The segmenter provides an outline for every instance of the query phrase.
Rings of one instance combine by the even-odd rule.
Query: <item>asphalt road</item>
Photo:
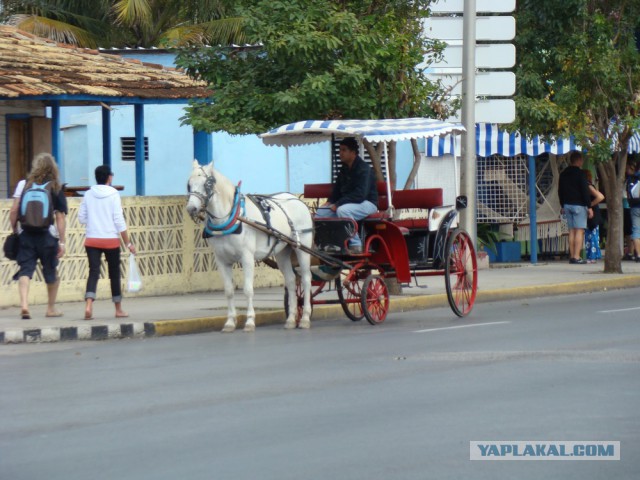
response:
[[[455,319],[448,308],[392,315],[378,327],[346,320],[316,322],[310,331],[286,331],[276,326],[259,328],[256,333],[209,334],[151,339],[6,346],[0,347],[0,478],[4,480],[145,479],[285,480],[294,479],[456,479],[487,478],[637,479],[640,474],[640,289],[586,295],[477,305],[469,319]],[[469,461],[470,440],[621,441],[621,461]]]

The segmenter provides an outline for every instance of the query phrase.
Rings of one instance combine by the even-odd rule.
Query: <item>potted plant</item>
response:
[[[512,241],[507,241],[509,235],[496,229],[496,226],[492,224],[478,224],[477,229],[478,249],[486,251],[491,262],[515,262],[520,261],[520,242]]]
[[[485,251],[489,256],[490,261],[496,262],[497,256],[497,244],[503,235],[502,233],[494,229],[492,224],[482,223],[477,225],[477,233],[478,251],[480,252]]]

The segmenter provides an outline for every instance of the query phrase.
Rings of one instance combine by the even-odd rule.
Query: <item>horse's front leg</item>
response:
[[[232,264],[219,264],[218,267],[223,278],[225,295],[228,308],[227,319],[223,327],[222,332],[233,332],[236,328],[236,322],[237,314],[235,306],[234,291],[234,287],[232,273]]]
[[[253,253],[249,252],[245,252],[242,257],[241,261],[244,275],[244,283],[243,290],[246,297],[247,304],[246,319],[244,330],[246,332],[255,332],[255,313],[253,304],[254,290],[253,284],[254,278],[254,272],[255,266]]]

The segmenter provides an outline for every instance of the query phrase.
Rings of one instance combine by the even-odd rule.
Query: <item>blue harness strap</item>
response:
[[[208,215],[204,228],[203,235],[204,238],[208,238],[218,236],[222,236],[241,233],[242,229],[242,225],[237,217],[245,215],[245,197],[240,192],[239,185],[235,190],[233,205],[229,214],[229,218],[224,222],[220,224],[214,224],[210,216]]]

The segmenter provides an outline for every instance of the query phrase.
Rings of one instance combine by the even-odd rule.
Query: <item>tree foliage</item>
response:
[[[38,36],[51,39],[59,42],[88,47],[98,47],[98,38],[108,36],[108,14],[109,2],[105,0],[59,0],[55,1],[37,0],[1,0],[0,20],[4,23],[14,25],[21,29]]]
[[[224,130],[233,134],[260,133],[277,125],[306,119],[357,118],[400,118],[412,116],[448,116],[448,107],[442,100],[443,90],[428,81],[419,65],[427,58],[436,58],[441,55],[442,45],[421,36],[421,21],[428,13],[429,0],[402,1],[300,0],[261,0],[247,3],[240,13],[243,18],[248,42],[252,47],[238,49],[210,48],[182,52],[178,61],[193,77],[206,80],[212,88],[212,104],[196,105],[189,110],[188,120],[195,128],[206,131]]]
[[[552,137],[573,135],[586,150],[588,159],[596,164],[605,193],[609,215],[609,229],[604,271],[620,272],[621,217],[621,202],[628,143],[633,131],[639,126],[640,59],[637,42],[637,35],[640,24],[640,0],[524,0],[517,3],[518,34],[516,38],[518,56],[517,75],[517,120],[514,126],[525,133],[546,135]]]
[[[244,41],[241,18],[234,15],[235,2],[231,0],[0,0],[0,20],[39,36],[84,47],[171,47],[212,43],[230,44]]]

